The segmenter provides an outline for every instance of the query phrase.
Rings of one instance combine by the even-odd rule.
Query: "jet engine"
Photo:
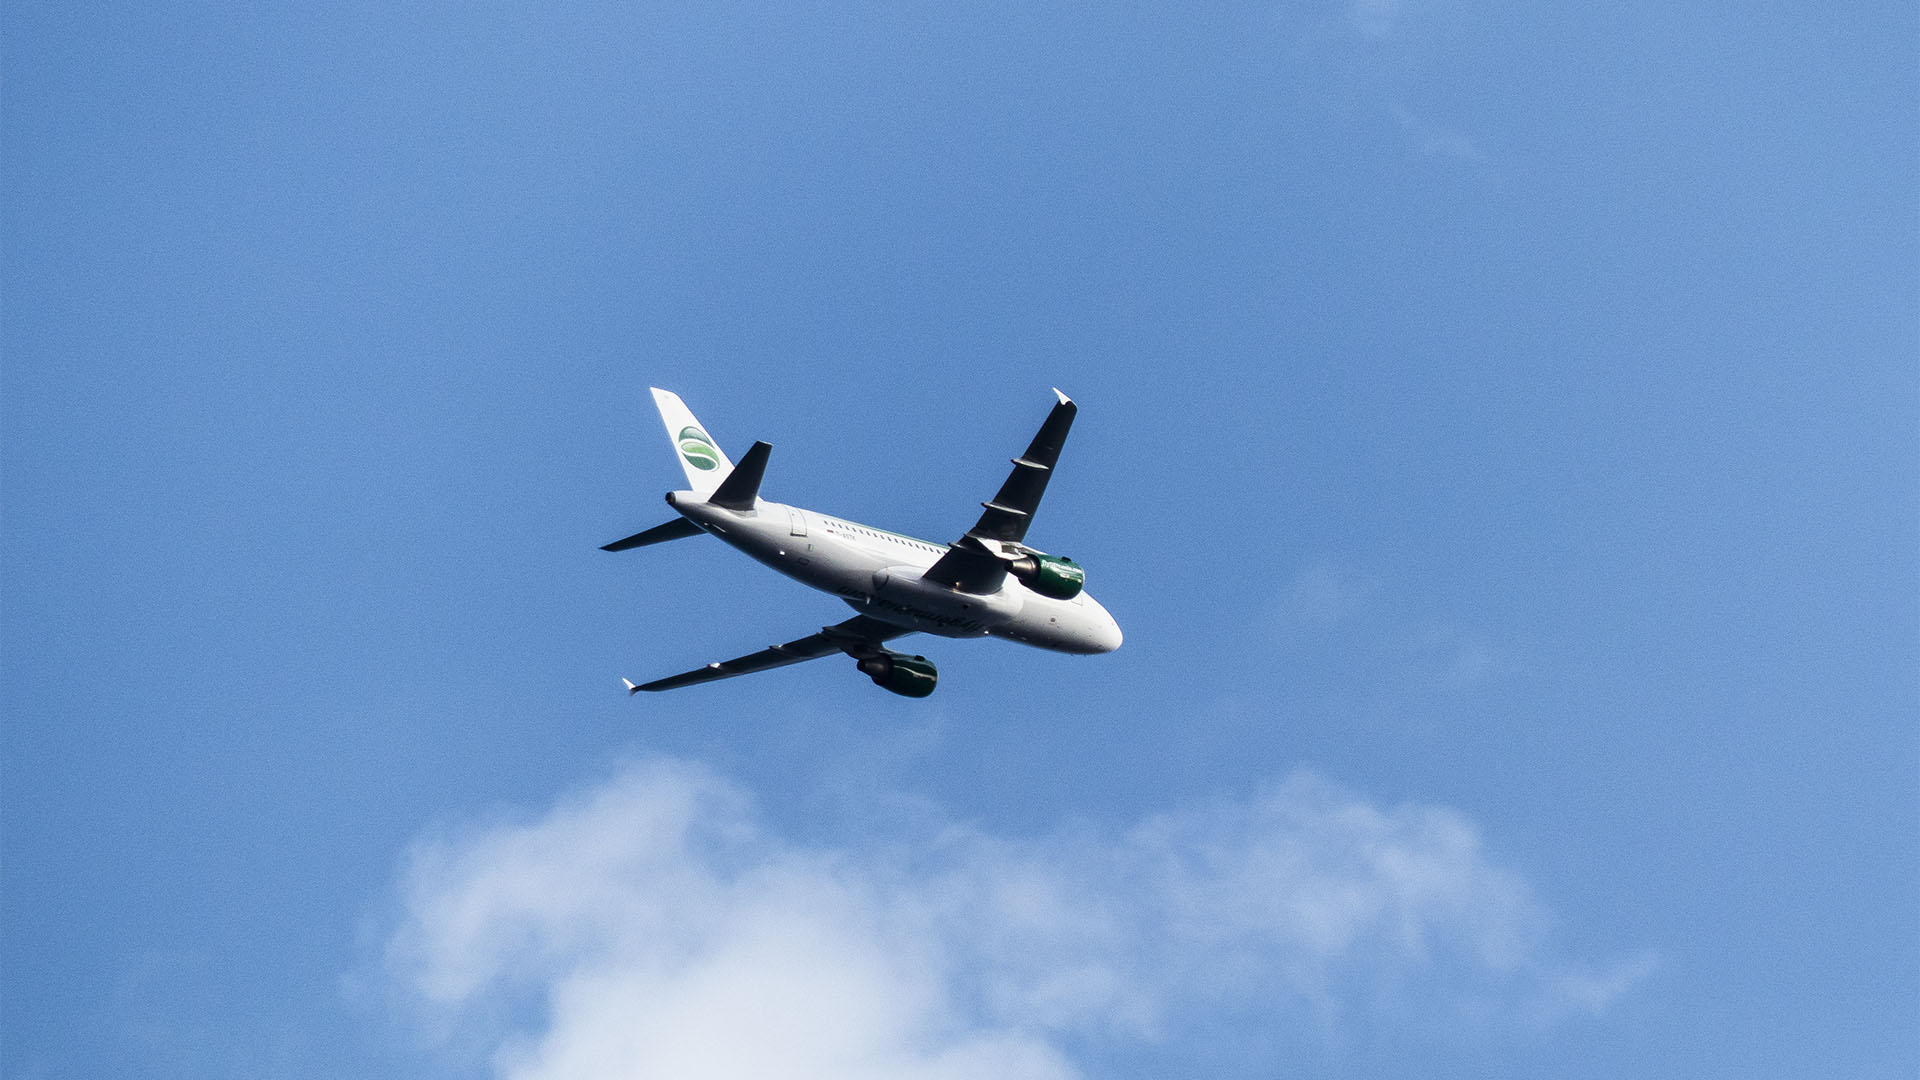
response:
[[[1030,552],[1008,562],[1007,571],[1038,594],[1059,600],[1070,600],[1079,595],[1084,587],[1086,575],[1082,567],[1069,558],[1049,555],[1038,552]]]
[[[859,659],[856,665],[861,672],[870,676],[876,685],[893,693],[908,697],[923,698],[934,692],[938,676],[935,665],[922,656],[882,652],[876,655]]]

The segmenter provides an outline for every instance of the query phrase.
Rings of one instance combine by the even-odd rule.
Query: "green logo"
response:
[[[683,457],[693,467],[705,471],[712,470],[718,467],[719,453],[716,446],[703,431],[696,427],[689,426],[682,429],[678,437],[678,446]]]

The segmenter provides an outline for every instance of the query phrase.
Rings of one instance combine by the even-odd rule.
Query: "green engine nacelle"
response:
[[[1084,587],[1086,575],[1082,567],[1069,558],[1033,553],[1009,563],[1009,571],[1032,591],[1057,600],[1070,600],[1079,595]]]
[[[876,685],[893,693],[914,698],[925,698],[935,690],[938,677],[936,666],[921,655],[910,656],[891,652],[884,652],[878,655],[860,659],[857,664],[859,670],[870,676]]]

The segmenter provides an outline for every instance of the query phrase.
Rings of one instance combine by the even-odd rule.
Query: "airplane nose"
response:
[[[1123,640],[1123,635],[1117,623],[1108,611],[1102,606],[1088,598],[1088,603],[1096,609],[1099,618],[1090,620],[1084,631],[1086,644],[1091,646],[1090,651],[1097,653],[1111,652],[1119,648]]]

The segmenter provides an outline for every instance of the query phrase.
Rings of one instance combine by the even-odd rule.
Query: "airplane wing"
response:
[[[1012,460],[1013,470],[992,500],[981,504],[984,512],[974,527],[958,541],[923,575],[926,579],[969,593],[986,594],[998,590],[1006,577],[1006,563],[993,551],[1001,543],[1021,543],[1043,496],[1078,407],[1056,388],[1058,401],[1023,455]]]
[[[751,654],[640,685],[628,684],[629,693],[662,691],[771,669],[840,653],[860,657],[879,653],[881,643],[915,632],[861,615],[811,635]]]

